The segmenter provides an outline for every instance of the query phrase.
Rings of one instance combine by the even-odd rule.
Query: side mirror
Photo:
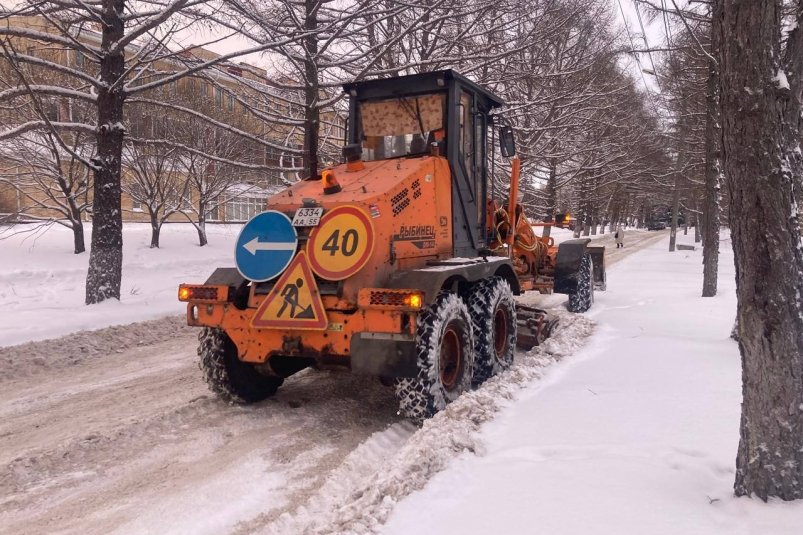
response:
[[[499,128],[500,140],[500,148],[501,152],[504,157],[512,157],[516,155],[515,139],[512,127],[510,126],[503,126]]]

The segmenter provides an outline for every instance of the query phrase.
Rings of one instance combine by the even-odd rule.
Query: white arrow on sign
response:
[[[256,237],[242,246],[254,256],[259,250],[266,251],[292,251],[296,249],[296,244],[291,242],[260,242],[258,237]]]

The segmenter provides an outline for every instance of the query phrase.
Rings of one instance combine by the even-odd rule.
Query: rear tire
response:
[[[274,395],[283,382],[282,378],[263,375],[251,364],[239,360],[236,346],[222,329],[204,328],[199,335],[199,343],[198,353],[200,360],[199,364],[204,380],[212,392],[225,401],[240,404],[253,403]]]
[[[513,364],[517,337],[517,318],[515,301],[509,283],[501,277],[495,277],[478,283],[473,288],[468,300],[468,306],[472,317],[475,342],[475,354],[473,380],[474,387],[478,386],[491,377],[508,368]]]
[[[591,255],[586,253],[581,260],[580,266],[577,277],[577,289],[574,293],[569,295],[568,310],[572,312],[580,313],[585,312],[590,309],[594,301],[593,266]]]
[[[395,393],[400,405],[400,414],[417,423],[422,422],[444,408],[471,387],[474,353],[474,340],[472,323],[468,308],[462,298],[455,294],[442,292],[431,306],[426,309],[419,315],[417,328],[416,343],[418,373],[415,378],[397,378],[394,382]]]

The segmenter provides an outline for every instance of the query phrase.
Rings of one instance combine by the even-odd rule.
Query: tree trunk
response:
[[[202,247],[208,244],[208,241],[206,231],[206,220],[202,209],[198,218],[196,229],[198,234],[199,242],[199,246]]]
[[[557,180],[556,176],[557,172],[557,162],[555,158],[549,160],[550,171],[545,190],[546,202],[546,213],[544,219],[547,222],[553,222],[557,208]],[[551,226],[545,226],[543,233],[543,237],[549,237],[551,233]]]
[[[671,219],[670,230],[669,251],[674,253],[676,246],[676,239],[678,223],[679,202],[680,192],[680,173],[678,169],[675,174],[675,178],[673,191]],[[680,159],[680,154],[678,154],[678,159]],[[678,163],[678,168],[682,167]]]
[[[68,211],[67,215],[70,221],[70,226],[73,232],[74,254],[80,254],[85,252],[85,240],[83,230],[83,224],[81,218],[82,214],[74,195],[73,186],[66,181],[63,175],[59,174],[58,179],[59,188],[64,196]]]
[[[73,232],[74,250],[74,254],[80,254],[85,252],[85,241],[83,223],[81,217],[81,211],[72,197],[68,197],[68,200],[70,208],[71,227]]]
[[[150,248],[159,248],[160,233],[161,225],[158,218],[157,214],[151,211],[149,214],[152,233],[151,234],[151,239]]]
[[[801,157],[799,152],[801,75],[803,66],[800,19],[788,35],[786,55],[782,53],[781,4],[775,0],[723,1],[720,81],[724,167],[730,204],[730,222],[736,269],[739,347],[742,355],[743,399],[734,491],[738,495],[755,495],[764,500],[774,496],[786,500],[803,499],[803,299],[803,247],[798,231],[798,218],[794,211],[794,182],[801,173]],[[790,86],[779,82],[778,72],[785,73]]]
[[[124,132],[122,126],[125,94],[121,84],[110,90],[123,74],[125,69],[124,52],[106,53],[100,59],[100,79],[102,83],[98,88],[97,103],[97,156],[92,160],[95,165],[93,191],[93,222],[89,263],[86,285],[86,304],[98,303],[111,298],[119,299],[122,270],[121,163]],[[124,26],[121,18],[125,10],[125,0],[102,0],[102,50],[107,51],[124,36]]]
[[[680,194],[682,175],[682,171],[684,167],[685,160],[684,147],[679,140],[677,150],[677,155],[675,165],[673,191],[671,213],[670,230],[669,251],[674,252],[676,248],[676,240],[679,216]],[[678,130],[679,139],[683,139],[685,132],[685,126],[681,118]]]
[[[706,107],[705,153],[705,194],[703,211],[704,215],[703,220],[703,282],[702,297],[709,297],[715,296],[717,292],[717,285],[719,250],[720,210],[720,171],[719,164],[721,137],[721,131],[719,127],[718,68],[715,61],[709,59],[707,84]],[[720,35],[712,23],[711,46],[711,54],[716,55],[719,50]],[[718,20],[720,16],[721,4],[717,0],[712,7],[712,20]]]
[[[317,0],[304,0],[305,12],[304,28],[310,34],[303,39],[305,54],[304,64],[305,74],[305,81],[304,94],[305,98],[304,119],[304,151],[303,158],[304,178],[313,177],[318,174],[318,162],[319,112],[318,101],[320,88],[317,65],[318,43],[315,32],[318,26],[317,11],[320,4]]]
[[[74,254],[80,254],[85,252],[85,242],[83,225],[80,219],[80,213],[79,218],[71,223],[72,227],[74,243]]]

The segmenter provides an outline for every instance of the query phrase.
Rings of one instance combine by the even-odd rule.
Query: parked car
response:
[[[665,223],[661,221],[652,221],[647,224],[647,230],[663,230],[667,228]]]

